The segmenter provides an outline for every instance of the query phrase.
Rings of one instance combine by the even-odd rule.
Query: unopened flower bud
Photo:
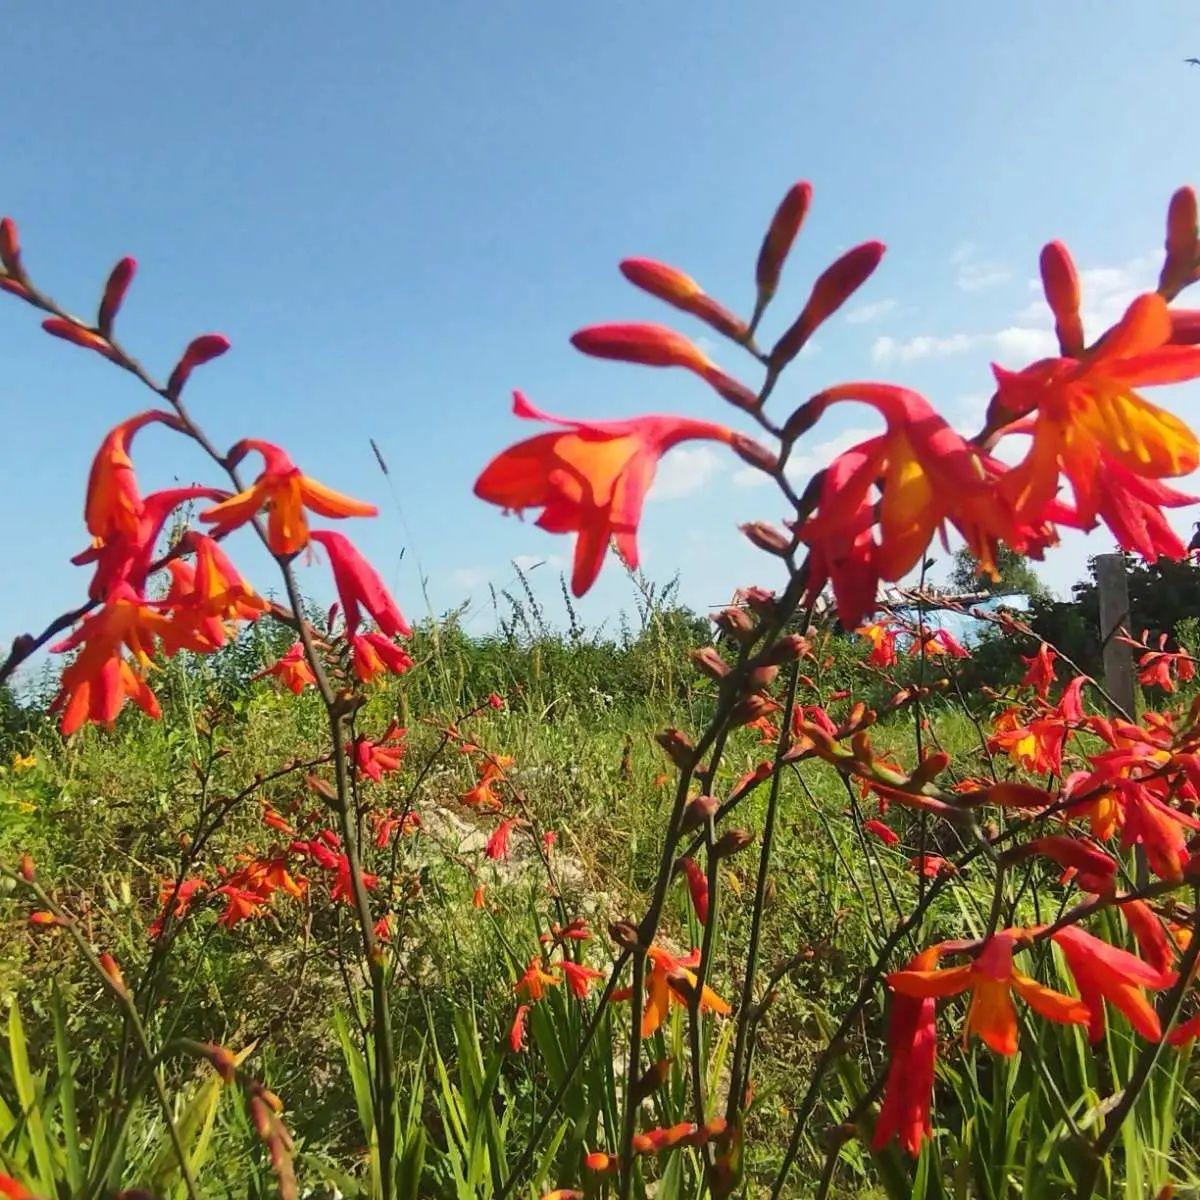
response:
[[[173,398],[178,397],[194,368],[222,355],[229,350],[231,343],[226,336],[219,334],[206,334],[193,339],[172,372],[166,388],[168,395]]]
[[[675,765],[681,769],[685,769],[692,765],[694,757],[694,746],[690,739],[681,731],[675,728],[670,728],[656,735],[656,740]]]
[[[106,338],[78,323],[60,318],[48,318],[42,322],[43,329],[52,335],[82,347],[93,350],[111,359],[115,357],[114,351]]]
[[[35,868],[33,859],[29,853],[25,851],[20,859],[19,872],[22,878],[28,883],[34,882],[35,874]]]
[[[739,341],[745,337],[747,328],[744,322],[725,309],[703,291],[694,279],[674,267],[650,259],[626,259],[620,263],[620,271],[631,283],[659,299],[699,318],[724,335]]]
[[[609,936],[617,945],[626,950],[636,949],[640,944],[636,927],[629,921],[622,920],[610,923],[608,927]]]
[[[811,652],[811,642],[801,634],[786,634],[776,641],[767,652],[764,661],[774,665],[782,665],[808,656]]]
[[[584,1157],[584,1165],[586,1169],[597,1174],[615,1174],[619,1167],[619,1161],[617,1157],[603,1152],[589,1152]]]
[[[777,469],[778,463],[776,455],[762,444],[747,436],[739,433],[735,433],[731,445],[734,451],[749,465],[770,475],[774,475]]]
[[[839,258],[817,279],[807,302],[799,317],[778,341],[769,356],[769,368],[777,373],[793,360],[818,327],[844,304],[866,281],[877,267],[885,251],[884,243],[873,241],[855,247]]]
[[[740,641],[747,641],[753,638],[756,628],[756,622],[745,610],[731,605],[715,614],[711,618],[717,626],[730,636]]]
[[[776,607],[776,597],[774,592],[768,589],[757,586],[750,586],[737,591],[737,599],[760,617],[767,617],[773,615]]]
[[[1172,328],[1170,344],[1183,345],[1194,345],[1200,342],[1200,310],[1173,310],[1170,313]]]
[[[710,646],[690,651],[689,656],[694,666],[703,674],[718,681],[726,677],[730,673],[730,668],[715,647]]]
[[[681,823],[681,831],[686,832],[697,828],[706,823],[719,810],[719,801],[713,795],[700,795],[689,800],[685,806]]]
[[[740,526],[740,530],[754,546],[764,551],[781,557],[791,554],[795,548],[794,539],[769,523],[760,521],[747,523]]]
[[[1079,358],[1084,351],[1084,336],[1079,310],[1081,298],[1078,276],[1069,252],[1063,242],[1055,241],[1044,246],[1040,258],[1040,270],[1046,300],[1055,317],[1056,332],[1062,353],[1066,356]]]
[[[744,411],[754,411],[759,407],[760,399],[756,392],[713,365],[702,373],[704,378],[725,400]]]
[[[783,265],[807,213],[812,197],[812,186],[807,182],[798,182],[789,189],[775,212],[759,252],[755,274],[759,297],[758,304],[760,311],[774,294],[777,288]]]
[[[1169,202],[1166,227],[1165,258],[1159,281],[1159,290],[1169,297],[1178,291],[1192,276],[1197,261],[1197,198],[1192,188],[1184,186],[1176,191]]]
[[[109,953],[102,953],[98,959],[99,963],[114,990],[121,996],[128,996],[128,989],[121,971],[114,958]]]
[[[718,858],[729,857],[744,849],[754,841],[754,835],[745,829],[735,829],[727,832],[714,844],[710,852],[713,857]]]
[[[98,311],[97,326],[100,332],[106,336],[111,332],[113,322],[120,308],[136,270],[136,260],[131,257],[125,257],[118,262],[110,274],[105,287]]]
[[[809,431],[820,417],[827,406],[823,403],[816,403],[811,399],[800,406],[788,417],[783,426],[781,432],[782,439],[787,443],[793,442]]]
[[[752,692],[764,691],[772,684],[778,675],[779,667],[772,664],[765,664],[754,668],[747,673],[745,685],[746,690]]]
[[[8,217],[4,217],[0,222],[0,262],[10,275],[18,279],[24,279],[24,273],[20,259],[20,250],[18,230],[14,221]]]
[[[687,337],[665,327],[649,323],[611,323],[587,327],[576,332],[569,339],[575,348],[590,356],[657,367],[682,367],[703,375],[713,367],[711,360]]]

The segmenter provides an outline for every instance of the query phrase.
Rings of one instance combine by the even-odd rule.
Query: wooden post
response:
[[[1095,564],[1099,601],[1100,630],[1106,691],[1131,720],[1136,717],[1136,693],[1134,663],[1131,647],[1117,639],[1122,631],[1133,635],[1124,556],[1118,552],[1096,556]]]
[[[1124,555],[1118,552],[1096,556],[1095,565],[1099,604],[1099,616],[1106,690],[1114,703],[1120,706],[1130,719],[1136,719],[1137,695],[1132,648],[1117,638],[1122,631],[1133,634]],[[1142,844],[1134,846],[1134,877],[1139,888],[1149,883],[1149,868],[1145,848]]]

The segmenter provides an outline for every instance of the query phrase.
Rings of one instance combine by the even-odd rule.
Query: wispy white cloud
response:
[[[959,289],[968,292],[977,292],[997,286],[1010,280],[1014,276],[1011,268],[997,261],[980,258],[974,245],[968,243],[959,246],[951,256],[951,264],[955,269],[955,283]]]
[[[493,573],[490,568],[479,566],[455,568],[449,575],[449,580],[457,588],[470,591],[484,584],[491,578]]]
[[[979,344],[978,336],[959,333],[943,337],[920,335],[907,339],[899,339],[889,336],[880,336],[872,345],[870,353],[873,361],[877,363],[910,362],[934,358],[943,358],[968,352]]]
[[[647,497],[647,501],[667,501],[681,498],[699,491],[718,473],[724,469],[725,461],[709,446],[685,446],[673,450],[660,462],[654,482]]]
[[[851,324],[862,324],[874,321],[895,311],[899,303],[893,298],[887,298],[878,301],[860,304],[848,310],[845,315],[845,320]]]
[[[1001,364],[1021,368],[1034,360],[1055,355],[1058,351],[1057,341],[1050,329],[1022,326],[1010,326],[991,336],[990,345]]]

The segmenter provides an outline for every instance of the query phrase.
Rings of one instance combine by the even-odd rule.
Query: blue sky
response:
[[[219,444],[249,435],[281,442],[310,474],[380,505],[381,517],[351,530],[416,616],[422,614],[421,572],[436,611],[470,598],[477,625],[491,621],[486,584],[512,581],[512,562],[547,562],[532,575],[552,600],[569,544],[475,502],[470,484],[492,453],[529,432],[508,411],[514,386],[551,412],[597,418],[664,410],[732,420],[713,393],[689,377],[585,359],[568,346],[570,332],[592,321],[665,317],[617,274],[620,257],[645,254],[680,265],[731,307],[750,307],[754,255],[769,213],[792,180],[811,179],[816,199],[767,328],[776,331],[795,314],[815,273],[849,244],[877,236],[890,246],[882,267],[851,309],[825,327],[776,394],[781,410],[837,380],[880,377],[920,388],[949,417],[971,427],[988,395],[991,358],[1015,367],[1045,351],[1045,321],[1030,285],[1042,241],[1064,237],[1084,271],[1087,312],[1108,320],[1156,271],[1166,199],[1179,183],[1196,182],[1194,129],[1200,109],[1200,71],[1180,61],[1200,51],[1200,22],[1191,3],[1149,5],[1134,21],[1126,4],[1057,3],[809,6],[778,0],[753,4],[253,3],[174,5],[138,0],[98,8],[49,0],[5,9],[3,208],[19,222],[29,270],[68,307],[88,311],[112,262],[133,253],[141,266],[119,326],[126,344],[164,374],[191,335],[217,329],[233,338],[232,352],[193,377],[190,406]],[[82,596],[87,578],[66,559],[84,544],[81,514],[86,466],[105,431],[150,398],[100,359],[41,334],[33,311],[0,296],[0,414],[9,433],[0,446],[7,519],[0,524],[6,579],[0,636],[35,628]],[[777,582],[735,531],[737,521],[783,515],[771,491],[747,486],[739,463],[687,447],[668,460],[643,525],[644,569],[659,581],[681,570],[683,599],[699,608],[720,604],[740,584]],[[201,478],[205,466],[164,432],[149,430],[136,445],[145,487]],[[816,467],[869,422],[849,406],[811,433],[804,461]],[[632,589],[614,560],[579,611],[596,622],[631,604]],[[1061,591],[1110,540],[1070,538],[1041,571]],[[1180,389],[1166,403],[1194,420],[1198,392]],[[705,342],[726,368],[755,379],[735,352]],[[394,496],[372,460],[372,436],[389,460]],[[247,539],[239,556],[261,581],[264,568]],[[318,595],[326,588],[315,569],[303,581]]]

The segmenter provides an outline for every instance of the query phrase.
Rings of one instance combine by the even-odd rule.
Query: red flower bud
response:
[[[740,433],[735,433],[731,445],[733,449],[745,463],[773,476],[778,467],[778,459],[774,453],[753,439]]]
[[[685,807],[681,824],[681,831],[686,832],[704,824],[715,815],[719,808],[719,801],[713,795],[700,795],[689,800]]]
[[[760,310],[776,291],[784,262],[806,216],[812,197],[812,186],[806,182],[798,182],[789,189],[775,212],[761,247],[756,265],[756,280]]]
[[[721,680],[729,674],[730,668],[715,647],[705,647],[690,651],[689,655],[695,667],[703,674],[715,680]]]
[[[228,338],[220,334],[206,334],[193,339],[172,372],[167,385],[167,394],[173,398],[178,396],[194,368],[220,356],[227,352],[231,344]]]
[[[707,295],[691,277],[671,266],[650,259],[625,259],[620,264],[621,273],[634,285],[663,301],[704,321],[717,331],[735,340],[742,340],[747,332],[746,324]]]
[[[795,547],[795,540],[767,522],[750,522],[740,526],[740,530],[754,546],[769,553],[780,556],[785,556],[791,553]]]
[[[678,768],[684,769],[692,765],[695,751],[693,742],[681,731],[674,728],[670,728],[656,735],[656,740]]]
[[[1052,241],[1043,248],[1040,258],[1040,269],[1045,298],[1055,317],[1055,329],[1063,356],[1079,358],[1084,350],[1084,334],[1079,312],[1081,298],[1078,276],[1069,252],[1061,241]]]
[[[1165,245],[1165,258],[1159,281],[1159,290],[1170,298],[1181,289],[1183,285],[1191,279],[1197,262],[1197,198],[1192,188],[1186,186],[1176,190],[1169,203],[1167,217]]]
[[[753,411],[759,407],[759,395],[745,385],[714,366],[710,367],[702,373],[703,377],[725,400],[744,411]]]
[[[0,222],[0,262],[9,274],[19,279],[24,278],[24,273],[20,259],[19,237],[16,225],[10,217],[4,217]]]
[[[114,958],[109,953],[104,953],[99,956],[99,964],[114,989],[119,995],[128,996],[128,989],[121,971]]]
[[[111,359],[115,359],[115,355],[107,339],[79,324],[62,318],[49,318],[43,321],[42,327],[48,333],[82,347],[93,350]]]
[[[575,348],[591,356],[657,367],[681,367],[692,370],[702,375],[714,366],[696,345],[683,335],[659,325],[644,323],[614,324],[588,326],[575,333],[570,339]]]
[[[20,859],[19,872],[22,878],[28,883],[33,883],[35,876],[35,868],[33,859],[29,853],[25,852]]]
[[[748,847],[754,841],[754,836],[749,831],[742,829],[735,829],[727,832],[714,844],[710,852],[716,859],[730,856]]]
[[[675,864],[677,869],[685,873],[692,903],[698,919],[703,926],[707,924],[709,912],[709,887],[707,877],[697,862],[690,857],[680,857]]]
[[[799,634],[789,634],[782,637],[772,645],[768,652],[766,661],[776,665],[782,665],[804,657],[811,654],[811,646],[808,639]]]
[[[747,641],[752,639],[757,628],[756,623],[751,615],[741,608],[730,606],[711,616],[713,621],[723,632],[740,641]]]
[[[1172,331],[1170,339],[1170,344],[1189,345],[1200,343],[1200,310],[1172,310],[1170,314],[1172,327]]]
[[[823,272],[814,285],[808,301],[797,319],[778,341],[769,356],[769,367],[776,373],[783,369],[800,351],[816,329],[845,303],[866,281],[877,267],[886,249],[883,243],[873,240],[851,249]]]
[[[106,336],[111,332],[113,322],[120,308],[136,270],[136,260],[131,257],[125,257],[119,261],[113,269],[106,284],[98,312],[97,326],[101,333]]]

